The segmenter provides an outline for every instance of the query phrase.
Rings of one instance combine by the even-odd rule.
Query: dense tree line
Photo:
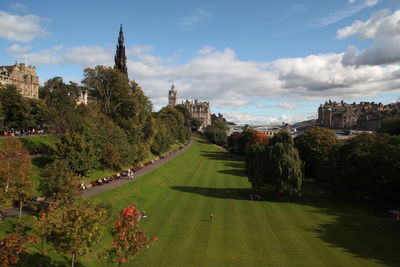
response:
[[[255,130],[245,127],[245,129],[240,133],[236,132],[232,134],[229,136],[227,141],[228,145],[228,149],[233,153],[239,155],[245,155],[250,149],[254,145],[259,143],[264,144],[268,141],[268,136],[264,133],[259,132]]]
[[[222,120],[218,118],[214,120],[213,119],[211,125],[207,126],[205,130],[205,135],[208,139],[210,141],[218,145],[225,146],[227,145],[227,141],[228,139],[227,133],[229,129],[228,125]]]
[[[329,130],[317,127],[306,130],[302,135],[295,138],[295,145],[299,151],[304,164],[304,170],[306,178],[313,178],[318,181],[337,185],[347,189],[355,194],[364,194],[388,200],[396,203],[400,203],[399,193],[400,189],[400,136],[391,131],[392,135],[384,134],[362,134],[353,138],[343,141],[337,141],[333,132]],[[394,129],[398,119],[386,119],[383,125],[391,125],[391,127],[382,127],[383,132],[387,129]]]

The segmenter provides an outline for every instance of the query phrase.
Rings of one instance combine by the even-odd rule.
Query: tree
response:
[[[228,146],[230,150],[232,153],[241,155],[246,154],[253,145],[261,143],[266,143],[268,139],[268,136],[264,133],[259,132],[250,128],[246,127],[241,133],[233,133],[228,139]]]
[[[56,201],[60,201],[63,203],[73,203],[79,196],[78,183],[79,185],[79,177],[75,176],[68,166],[68,162],[61,160],[55,160],[44,168],[42,175],[43,178],[40,180],[40,184],[39,189],[43,195],[48,199]]]
[[[227,144],[227,138],[228,140],[227,134],[227,130],[228,132],[229,128],[225,123],[225,122],[220,119],[217,119],[213,121],[211,125],[207,126],[206,130],[205,131],[205,135],[207,136],[208,140],[214,143],[219,145],[224,146]]]
[[[64,134],[68,132],[75,131],[82,123],[83,118],[76,108],[78,99],[82,93],[83,89],[75,83],[71,82],[67,85],[61,77],[55,77],[46,81],[44,86],[39,89],[39,97],[44,100],[48,107],[49,119],[49,124],[58,132]]]
[[[384,120],[383,121],[379,132],[386,133],[393,135],[400,135],[400,117],[391,117]]]
[[[67,163],[69,168],[75,173],[81,176],[86,175],[88,171],[98,166],[100,157],[99,152],[94,146],[92,141],[79,133],[72,133],[61,136],[60,141],[56,147],[54,153],[54,158],[60,160],[65,160]]]
[[[305,167],[305,176],[311,178],[316,178],[317,172],[318,167],[321,162],[327,159],[330,149],[337,143],[337,139],[334,132],[328,129],[323,128],[319,127],[314,127],[308,129],[294,139],[295,146],[298,150],[301,158],[304,163]]]
[[[71,256],[71,263],[73,267],[77,258],[77,257],[86,254],[92,246],[100,241],[102,237],[105,228],[104,219],[107,215],[107,210],[102,206],[93,204],[88,202],[85,202],[70,206],[51,206],[47,212],[46,216],[42,215],[40,218],[50,226],[48,229],[40,228],[43,230],[42,234],[53,243],[57,252],[66,254]],[[38,225],[42,227],[43,223]]]
[[[3,117],[3,122],[6,126],[19,129],[35,126],[35,122],[33,117],[31,115],[31,108],[29,104],[27,99],[23,98],[20,93],[14,85],[7,85],[0,88],[0,100],[2,109]]]
[[[31,180],[31,159],[27,150],[24,149],[19,138],[8,137],[0,150],[0,174],[1,196],[1,198],[5,201],[1,203],[3,207],[10,203],[10,201],[14,201],[18,203],[19,207],[19,221],[21,220],[23,203],[32,195],[33,182]]]
[[[100,103],[102,111],[109,116],[113,116],[113,114],[123,112],[124,100],[130,93],[129,81],[127,75],[115,69],[110,67],[100,66],[96,66],[94,70],[89,68],[84,69],[84,80],[81,82],[86,85],[89,90],[89,94]]]
[[[174,107],[168,106],[161,109],[156,115],[158,122],[163,121],[165,126],[168,128],[168,132],[173,142],[184,142],[188,140],[190,135],[190,131],[188,126],[186,121],[185,123],[185,116]]]
[[[140,219],[140,212],[133,204],[122,210],[117,220],[116,219],[115,227],[112,233],[114,240],[112,243],[112,248],[107,251],[109,259],[118,258],[119,265],[127,261],[132,261],[139,254],[142,249],[150,246],[150,245],[158,239],[154,237],[150,239],[147,236],[144,231],[138,228],[138,223]]]
[[[246,157],[246,163],[249,179],[254,188],[258,189],[267,184],[272,184],[275,188],[276,192],[281,195],[287,194],[292,195],[300,193],[303,176],[301,170],[301,161],[298,152],[294,147],[292,138],[288,132],[282,131],[274,136],[267,144],[259,144],[252,147],[249,151]]]
[[[24,233],[20,233],[16,234],[11,234],[4,239],[0,240],[0,262],[2,267],[10,266],[11,264],[15,264],[19,262],[19,255],[25,251],[27,247],[26,244],[32,243],[36,242],[36,236],[32,235],[28,235]]]
[[[156,120],[156,133],[153,141],[151,147],[151,152],[156,155],[159,155],[167,151],[171,146],[174,142],[174,138],[172,136],[169,131],[168,123],[161,119]]]

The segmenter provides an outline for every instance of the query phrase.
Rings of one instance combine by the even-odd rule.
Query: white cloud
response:
[[[337,31],[337,38],[342,39],[357,35],[362,39],[374,39],[374,43],[369,47],[363,51],[359,51],[356,47],[350,45],[343,58],[343,64],[348,65],[380,65],[400,62],[400,10],[396,11],[391,14],[389,10],[381,10],[373,15],[371,18],[364,22],[360,21],[356,21],[350,26],[344,28]]]
[[[400,35],[400,10],[393,12],[395,13],[390,14],[390,10],[385,9],[375,13],[371,18],[364,22],[360,21],[356,21],[350,26],[344,28],[337,31],[337,39],[344,39],[354,35],[358,35],[362,39],[369,39],[379,37],[391,37],[395,36]]]
[[[282,104],[271,105],[257,104],[256,107],[260,109],[281,108],[279,109],[290,110],[294,110],[299,106],[298,104],[286,103],[280,103]]]
[[[277,106],[282,109],[291,110],[293,110],[297,108],[298,106],[297,104],[283,103],[282,104],[278,104]]]
[[[58,64],[62,65],[69,64],[74,64],[81,65],[85,67],[93,67],[97,65],[113,65],[113,59],[112,52],[103,47],[99,46],[80,46],[69,48],[62,46],[55,46],[48,49],[41,50],[40,52],[34,53],[30,53],[27,55],[30,64],[37,65],[54,65]],[[23,60],[24,54],[13,51],[13,57],[19,60]]]
[[[4,11],[0,11],[0,37],[10,41],[25,42],[29,42],[39,37],[47,36],[48,32],[43,28],[42,24],[47,20],[35,15],[28,15],[22,16],[10,14]]]
[[[356,5],[349,6],[345,9],[336,12],[332,14],[326,16],[310,24],[311,27],[322,27],[330,25],[335,23],[352,16],[361,11],[367,8],[377,5],[380,1],[381,0],[365,0],[364,2]],[[356,1],[348,1],[352,3]]]
[[[178,25],[180,28],[185,29],[197,24],[201,23],[207,19],[211,16],[211,13],[203,9],[197,9],[193,15],[183,17],[178,21]]]
[[[13,10],[23,12],[27,12],[28,10],[28,8],[22,4],[18,3],[14,3],[9,6],[13,9]]]
[[[22,46],[18,44],[13,44],[13,45],[7,48],[6,49],[7,52],[14,53],[26,53],[32,48],[29,46]]]
[[[129,77],[136,80],[140,84],[156,106],[162,106],[167,104],[167,93],[172,83],[174,83],[180,99],[198,99],[202,101],[210,101],[212,109],[216,107],[223,109],[231,108],[238,112],[239,107],[244,107],[272,99],[279,102],[274,107],[288,110],[292,110],[302,105],[302,101],[324,101],[329,98],[346,100],[363,99],[376,96],[386,92],[400,92],[400,65],[374,66],[356,66],[342,64],[346,54],[333,54],[312,55],[302,58],[285,58],[270,62],[243,61],[238,58],[232,49],[227,48],[223,50],[210,50],[206,53],[200,53],[192,59],[184,63],[171,65],[167,59],[158,57],[148,53],[128,58],[128,67]],[[31,64],[39,65],[62,64],[75,64],[92,67],[98,64],[113,66],[113,49],[96,46],[83,46],[67,48],[62,46],[57,46],[35,53],[30,53],[28,59]],[[241,112],[231,113],[230,118],[248,122],[265,121],[271,122],[296,120],[292,117],[276,117],[267,115],[254,117],[246,117]],[[22,57],[24,54],[15,54]]]
[[[140,55],[153,51],[154,47],[150,45],[136,45],[126,49],[126,52],[127,56],[136,56]]]
[[[238,124],[256,124],[263,125],[274,124],[291,123],[298,122],[314,118],[316,118],[316,114],[306,114],[286,115],[278,116],[260,115],[256,115],[247,113],[235,112],[226,112],[222,115],[229,121],[232,121]]]

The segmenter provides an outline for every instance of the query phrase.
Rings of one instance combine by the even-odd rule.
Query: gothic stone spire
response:
[[[127,65],[126,67],[127,58],[125,52],[124,40],[123,33],[122,25],[121,23],[118,41],[118,44],[116,48],[115,61],[114,69],[117,69],[126,74],[127,74]]]

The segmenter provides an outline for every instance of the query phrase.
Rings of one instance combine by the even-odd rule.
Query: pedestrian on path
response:
[[[214,212],[212,212],[210,216],[210,222],[213,222],[214,218]]]

